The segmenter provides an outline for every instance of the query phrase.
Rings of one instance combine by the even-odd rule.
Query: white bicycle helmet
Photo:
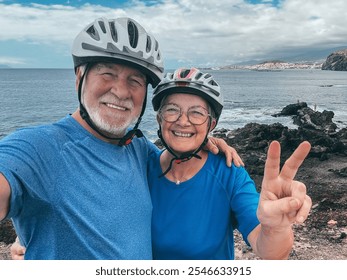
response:
[[[206,100],[215,112],[216,118],[218,120],[221,114],[223,106],[223,95],[220,88],[219,84],[214,80],[211,74],[201,72],[201,71],[195,68],[185,69],[186,68],[181,68],[172,73],[167,73],[154,91],[153,93],[152,102],[155,111],[158,111],[162,100],[167,96],[174,93],[181,93],[194,94],[199,96]]]
[[[73,43],[72,50],[72,54],[75,68],[83,64],[97,62],[119,62],[127,64],[134,67],[139,67],[147,76],[153,88],[158,85],[163,75],[163,61],[157,40],[138,23],[132,19],[125,17],[123,18],[111,19],[101,18],[97,19],[92,23],[86,26],[76,37]]]

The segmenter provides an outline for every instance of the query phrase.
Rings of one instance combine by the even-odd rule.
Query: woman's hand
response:
[[[274,229],[287,227],[296,222],[303,223],[306,219],[311,208],[312,203],[311,199],[306,192],[306,186],[301,182],[294,180],[295,175],[309,152],[311,147],[310,143],[306,141],[300,144],[298,147],[288,159],[280,171],[280,158],[281,148],[279,142],[275,141],[270,144],[265,166],[263,182],[262,182],[260,198],[258,210],[258,218],[263,227],[273,228]]]

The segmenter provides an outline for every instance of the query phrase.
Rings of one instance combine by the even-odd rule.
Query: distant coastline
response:
[[[287,69],[293,69],[298,70],[302,69],[306,70],[306,69],[310,70],[315,69],[324,70],[343,71],[347,71],[347,48],[343,48],[345,49],[340,49],[333,52],[325,59],[321,58],[312,59],[308,59],[294,60],[296,62],[289,62],[281,60],[269,60],[258,63],[246,64],[229,65],[217,67],[212,67],[207,69],[217,70],[221,70],[228,69],[226,70],[239,69],[245,70],[268,71],[279,71]]]
[[[230,65],[224,66],[207,68],[210,70],[233,70],[231,69],[239,70],[244,70],[267,71],[279,71],[289,69],[297,69],[295,70],[302,69],[306,70],[317,69],[321,70],[323,62],[325,61],[320,61],[314,62],[310,61],[300,62],[288,62],[276,60],[272,61],[265,61],[257,64],[251,65]]]

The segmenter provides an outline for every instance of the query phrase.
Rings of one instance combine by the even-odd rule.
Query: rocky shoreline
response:
[[[290,104],[273,117],[283,115],[292,116],[294,124],[298,125],[298,129],[290,129],[279,123],[268,125],[253,123],[248,124],[242,128],[234,130],[219,129],[213,132],[214,136],[222,138],[230,145],[234,147],[242,157],[248,171],[260,190],[261,183],[268,144],[273,140],[278,140],[282,146],[281,163],[292,153],[299,143],[307,139],[313,146],[310,153],[297,174],[297,179],[305,183],[313,202],[312,211],[304,225],[294,225],[295,235],[295,245],[290,258],[303,260],[312,259],[347,259],[347,127],[339,128],[333,121],[334,113],[330,111],[318,112],[308,107],[305,102]],[[9,259],[9,245],[14,241],[15,235],[11,222],[7,221],[0,223],[0,259]],[[256,259],[251,250],[247,247],[238,234],[236,234],[236,258],[241,259]]]

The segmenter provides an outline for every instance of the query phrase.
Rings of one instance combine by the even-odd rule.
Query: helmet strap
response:
[[[173,157],[170,161],[168,168],[159,176],[159,178],[165,176],[172,168],[173,163],[175,162],[178,164],[189,160],[193,158],[202,159],[200,155],[198,154],[207,143],[208,139],[208,133],[207,133],[203,142],[202,143],[195,151],[191,152],[184,153],[179,156],[169,147],[162,136],[161,128],[160,126],[157,132],[158,136],[161,140],[162,143],[168,152],[173,155]],[[209,132],[210,124],[209,126],[208,130]]]
[[[107,139],[112,140],[118,140],[118,146],[121,146],[130,144],[135,136],[139,138],[144,136],[142,132],[138,127],[140,123],[145,110],[147,98],[147,92],[146,92],[144,100],[142,107],[141,113],[133,129],[129,130],[123,137],[110,137],[106,135],[102,132],[100,130],[94,123],[91,119],[86,109],[82,103],[82,86],[85,79],[87,73],[93,65],[91,63],[87,63],[85,69],[85,70],[80,79],[80,81],[78,87],[78,94],[79,108],[81,117],[85,120],[90,127],[101,136]]]

